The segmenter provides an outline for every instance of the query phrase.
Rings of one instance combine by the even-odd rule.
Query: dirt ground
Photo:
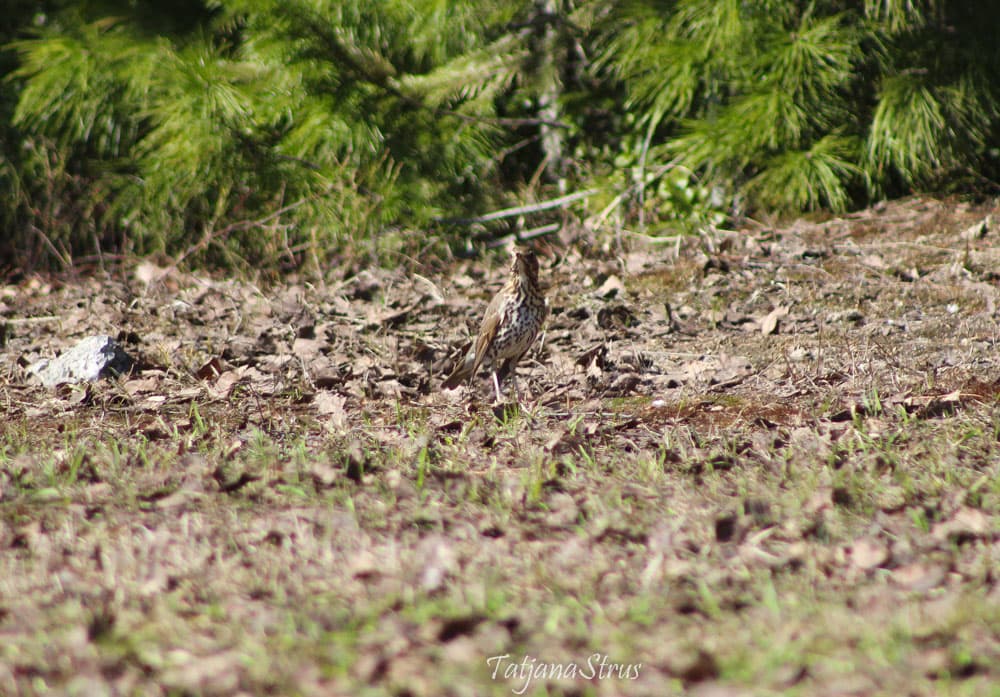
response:
[[[0,694],[667,695],[995,695],[1000,676],[1000,206],[913,198],[836,219],[664,240],[628,236],[601,245],[582,229],[546,244],[541,271],[551,310],[546,332],[519,369],[520,404],[493,405],[489,382],[444,393],[438,387],[506,274],[504,257],[344,274],[322,286],[294,280],[270,289],[138,263],[121,271],[68,278],[27,278],[0,288]],[[25,369],[96,332],[116,336],[141,363],[134,375],[81,387],[41,388]]]

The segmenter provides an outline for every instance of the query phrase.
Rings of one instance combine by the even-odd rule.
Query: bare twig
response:
[[[38,228],[32,225],[32,230],[41,240],[55,258],[67,269],[73,266],[73,261],[70,255],[59,250],[48,236]]]
[[[493,240],[487,246],[490,248],[498,248],[503,246],[514,240],[524,241],[532,239],[558,231],[562,227],[562,223],[554,223],[516,233],[512,233]]]
[[[34,317],[14,318],[9,318],[2,321],[3,324],[24,324],[39,323],[59,321],[64,318],[57,316],[38,316]]]
[[[458,225],[466,225],[486,222],[544,211],[565,206],[572,202],[597,194],[598,189],[589,189],[535,204],[505,209],[480,216],[465,218],[436,218],[435,222]]]
[[[286,213],[314,200],[319,197],[328,193],[330,189],[301,199],[282,207],[259,219],[238,221],[218,230],[208,230],[201,239],[186,250],[172,263],[168,270],[174,270],[188,257],[205,249],[212,241],[224,239],[233,232],[263,226]]]

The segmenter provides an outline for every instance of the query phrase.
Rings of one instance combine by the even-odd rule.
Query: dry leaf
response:
[[[889,548],[883,541],[872,538],[863,538],[854,542],[849,550],[851,563],[859,569],[867,571],[883,565],[889,560]]]
[[[418,557],[424,560],[419,579],[422,589],[427,592],[434,591],[442,586],[447,575],[456,567],[457,561],[451,541],[442,536],[433,536],[422,541],[417,551]]]
[[[604,282],[595,292],[596,296],[606,299],[616,298],[624,292],[624,286],[621,280],[615,275],[610,275]]]
[[[940,542],[950,541],[959,543],[986,536],[992,530],[992,519],[980,510],[969,507],[962,507],[954,514],[950,520],[935,525],[931,535]]]
[[[892,578],[895,583],[908,590],[921,592],[929,590],[941,584],[945,578],[946,570],[941,565],[922,562],[915,562],[896,569],[892,572]]]
[[[780,320],[789,314],[789,306],[777,306],[770,313],[760,320],[760,330],[763,335],[770,335],[776,333],[778,329]]]
[[[336,430],[340,430],[345,428],[347,424],[347,414],[344,408],[346,403],[347,397],[336,393],[321,391],[316,394],[313,401],[320,415],[329,417],[329,425]]]

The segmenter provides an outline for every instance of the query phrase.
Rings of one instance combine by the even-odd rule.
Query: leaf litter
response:
[[[39,683],[68,691],[239,693],[507,694],[518,682],[490,677],[490,656],[568,664],[598,653],[620,663],[643,664],[636,679],[539,680],[552,694],[668,694],[695,688],[710,693],[798,690],[813,694],[981,691],[1000,678],[998,556],[1000,380],[997,243],[989,206],[915,198],[830,220],[712,232],[668,250],[637,242],[625,253],[557,244],[542,263],[551,318],[518,372],[523,404],[491,407],[488,381],[443,393],[438,385],[477,328],[485,303],[503,281],[505,262],[463,261],[444,269],[370,269],[315,286],[293,278],[271,289],[139,263],[130,273],[74,280],[29,278],[0,289],[5,425],[0,470],[0,693],[33,693]],[[47,390],[29,381],[26,367],[99,332],[113,336],[140,359],[132,374],[79,387]],[[868,658],[859,646],[876,646],[899,658],[891,665]]]

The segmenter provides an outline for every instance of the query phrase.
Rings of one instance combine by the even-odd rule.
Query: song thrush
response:
[[[510,269],[510,278],[503,288],[496,294],[488,306],[475,341],[467,354],[443,384],[444,389],[456,388],[463,380],[473,380],[481,365],[486,365],[491,373],[498,403],[502,399],[500,384],[509,373],[514,381],[515,393],[517,389],[514,371],[517,364],[532,344],[540,331],[548,310],[545,298],[538,284],[539,265],[535,253],[528,251],[517,251]]]

